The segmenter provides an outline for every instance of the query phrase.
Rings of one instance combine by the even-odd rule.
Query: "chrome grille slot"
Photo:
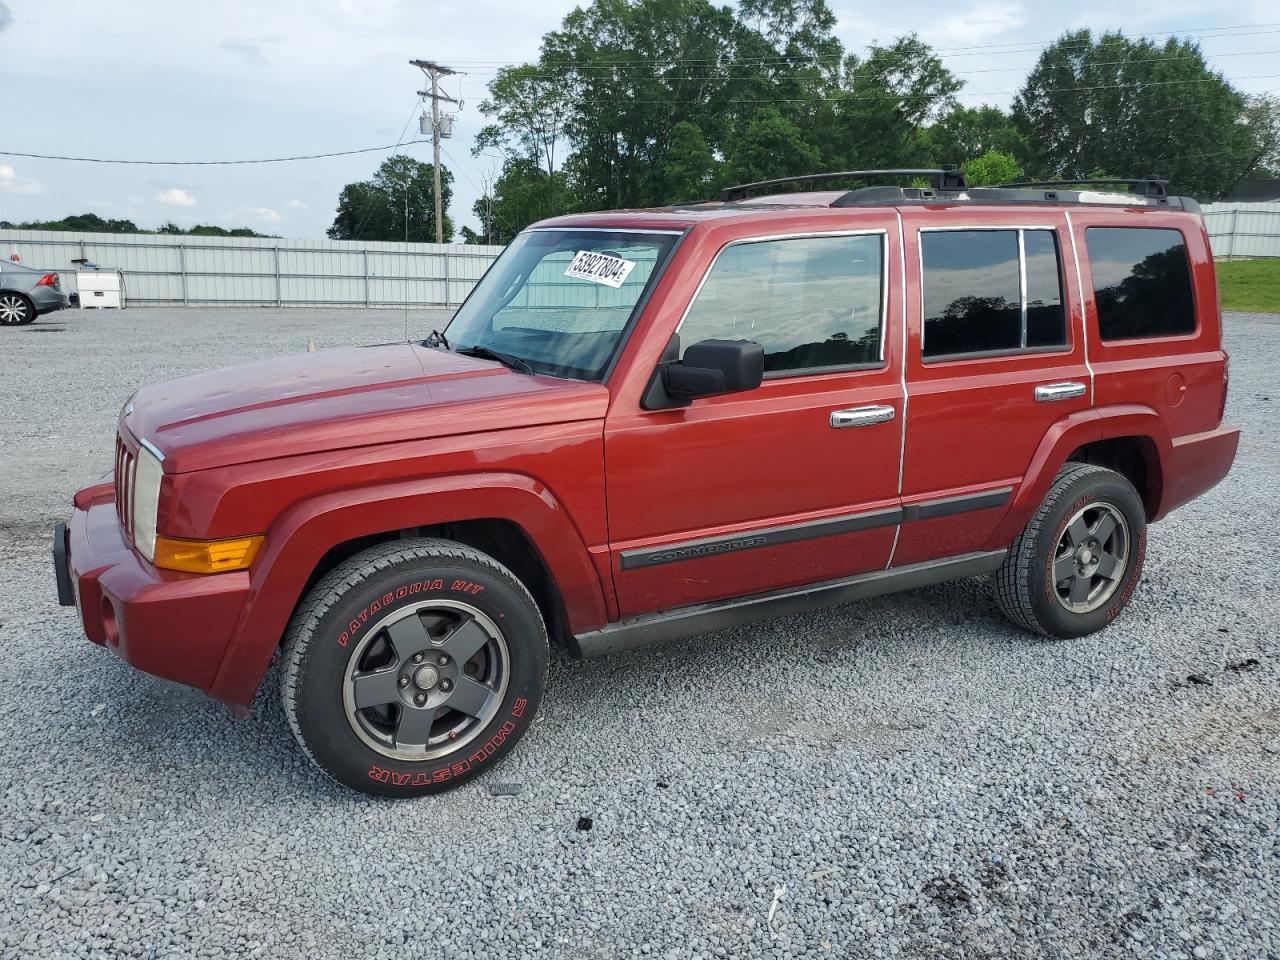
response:
[[[117,514],[122,530],[131,541],[133,535],[132,496],[136,467],[136,457],[129,450],[121,437],[117,434],[114,483]]]

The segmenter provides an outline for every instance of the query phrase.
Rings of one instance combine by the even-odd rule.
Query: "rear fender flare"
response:
[[[1133,436],[1144,437],[1153,441],[1161,464],[1168,463],[1172,445],[1165,423],[1154,409],[1137,403],[1100,407],[1071,414],[1054,423],[1045,434],[1035,452],[1010,506],[987,545],[988,550],[1008,545],[1027,524],[1046,496],[1057,474],[1072,452],[1087,444],[1106,439]]]
[[[330,548],[355,538],[462,520],[501,519],[519,526],[540,553],[560,595],[571,633],[602,627],[607,619],[603,588],[578,529],[551,491],[537,480],[521,474],[489,473],[409,480],[339,491],[302,501],[283,513],[268,532],[263,553],[257,558],[249,596],[237,630],[226,651],[211,693],[223,701],[246,704],[251,702],[312,572]]]

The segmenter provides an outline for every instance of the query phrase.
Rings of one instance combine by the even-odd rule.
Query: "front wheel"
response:
[[[547,632],[537,606],[523,584],[506,568],[485,554],[449,540],[399,540],[372,548],[342,563],[316,585],[293,617],[283,651],[282,704],[294,735],[320,769],[345,785],[376,796],[407,797],[440,792],[473,778],[508,753],[530,724],[542,697],[548,658]]]
[[[1072,462],[1063,467],[1034,517],[1012,545],[995,579],[996,599],[1002,611],[1012,622],[1029,630],[1060,638],[1074,638],[1098,631],[1115,619],[1127,604],[1139,580],[1146,549],[1146,526],[1144,506],[1132,484],[1121,474],[1099,466]]]

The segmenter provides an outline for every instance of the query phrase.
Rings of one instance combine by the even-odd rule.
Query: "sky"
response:
[[[220,0],[216,3],[187,0],[0,0],[0,150],[124,159],[196,160],[265,158],[358,149],[415,139],[423,76],[408,60],[435,60],[468,71],[445,82],[444,91],[463,100],[443,162],[455,172],[454,222],[475,226],[471,205],[501,164],[494,155],[471,156],[472,142],[486,120],[477,108],[497,65],[535,59],[542,34],[557,27],[576,0],[468,0],[462,3],[401,0]],[[1198,38],[1210,64],[1247,92],[1280,91],[1280,8],[1267,0],[1207,4],[1178,0],[1132,5],[1096,0],[953,0],[946,2],[857,3],[828,0],[838,17],[837,35],[851,51],[916,30],[965,83],[960,102],[1007,105],[1043,46],[1067,30],[1086,27],[1157,36],[1177,32]],[[82,212],[130,219],[147,229],[164,222],[242,226],[289,238],[323,238],[343,184],[369,177],[389,150],[327,159],[262,165],[187,167],[94,164],[0,156],[0,220],[54,219]],[[416,143],[403,151],[429,162],[430,143]]]

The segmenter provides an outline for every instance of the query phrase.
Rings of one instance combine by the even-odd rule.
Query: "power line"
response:
[[[369,220],[375,201],[375,195],[371,193],[367,201],[359,223],[353,239],[358,240]],[[415,100],[407,120],[401,131],[396,144],[384,149],[398,149],[402,146],[409,145],[403,141],[417,112],[419,100]],[[420,141],[410,141],[415,143]]]
[[[1255,51],[1243,51],[1209,55],[1183,55],[1091,62],[1090,67],[1185,61],[1201,61],[1210,56],[1215,57],[1280,54],[1280,49]],[[655,73],[650,75],[629,75],[619,78],[625,80],[654,80],[662,82],[745,81],[771,79],[761,74],[732,75],[728,74],[695,76],[689,75],[664,75]],[[1005,72],[1018,72],[1028,70],[1026,65],[1021,66],[948,71],[956,76]],[[532,75],[526,79],[560,82],[567,81],[567,75],[542,74]],[[827,78],[821,76],[809,77],[795,75],[784,78],[788,80],[803,81],[807,80],[822,81]],[[769,65],[778,67],[806,65],[802,63]],[[738,66],[741,62],[735,61],[727,65],[728,70]],[[610,79],[603,77],[587,77],[587,79]],[[579,71],[569,70],[570,75]],[[601,72],[609,68],[597,68]]]
[[[1249,36],[1278,32],[1274,28],[1280,28],[1280,22],[1243,24],[1196,30],[1156,31],[1137,35],[1138,39],[1166,36],[1171,37],[1202,37],[1206,39],[1235,36]],[[685,57],[681,58],[633,58],[629,60],[609,60],[581,61],[553,60],[545,61],[542,65],[574,68],[595,65],[611,68],[621,65],[634,64],[641,65],[661,63],[720,63],[724,57]],[[1017,52],[1014,48],[1036,50],[1058,43],[1058,39],[1036,41],[1020,41],[997,44],[982,44],[959,47],[931,49],[933,53],[957,56],[974,56],[987,55],[993,51]],[[759,57],[731,58],[735,63],[769,62],[789,63],[798,60],[809,62],[843,59],[847,53],[823,57],[777,54]],[[508,62],[492,60],[456,61],[477,68],[487,66],[513,66]],[[1086,46],[1082,43],[1061,45],[1066,49]],[[1245,31],[1241,33],[1224,33],[1224,31]]]
[[[340,157],[387,150],[429,141],[421,140],[401,141],[393,144],[316,154],[258,159],[224,160],[143,160],[57,155],[1,150],[0,155],[36,159],[108,164],[168,166],[211,166],[279,163]]]

